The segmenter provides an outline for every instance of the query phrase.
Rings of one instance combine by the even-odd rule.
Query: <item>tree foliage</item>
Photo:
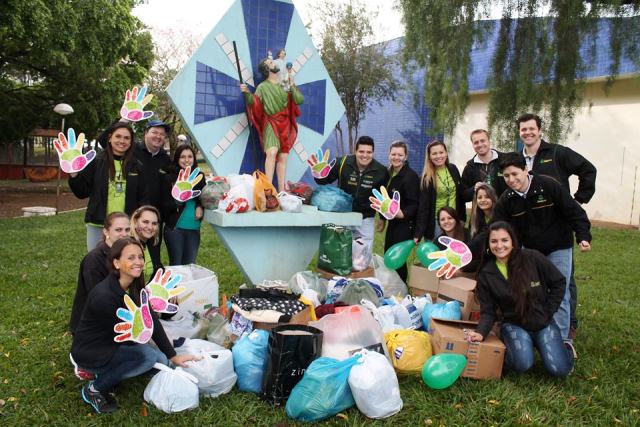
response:
[[[337,4],[325,0],[319,9],[322,25],[320,51],[323,61],[345,107],[346,112],[349,153],[353,152],[354,143],[358,135],[359,124],[365,117],[370,106],[388,99],[393,99],[397,88],[393,73],[398,67],[397,61],[385,55],[385,43],[373,44],[373,31],[371,23],[373,16],[360,1],[355,0],[345,4]],[[342,130],[339,123],[336,127],[340,144],[342,140]]]
[[[153,60],[152,41],[148,32],[144,31],[142,23],[130,13],[137,0],[5,0],[0,7],[0,107],[0,142],[9,142],[25,136],[32,129],[39,126],[57,128],[60,120],[52,110],[57,103],[64,102],[73,106],[75,113],[67,118],[67,124],[91,136],[118,117],[125,90],[144,81]]]
[[[578,0],[505,0],[498,2],[483,0],[399,0],[406,31],[404,60],[426,68],[425,101],[430,107],[435,131],[451,135],[464,113],[469,101],[469,86],[468,77],[471,71],[470,53],[474,44],[492,43],[493,22],[477,20],[488,16],[491,8],[502,7],[502,17],[499,22],[498,35],[488,80],[489,98],[488,124],[496,140],[510,146],[516,137],[514,119],[523,112],[537,112],[545,118],[547,138],[554,142],[561,142],[571,128],[576,111],[582,100],[585,73],[594,62],[597,54],[597,39],[602,17],[609,18],[611,25],[611,53],[610,82],[618,73],[622,55],[637,59],[640,39],[639,20],[624,18],[637,15],[640,10],[640,1],[603,0],[590,2]],[[589,48],[582,52],[584,45]]]

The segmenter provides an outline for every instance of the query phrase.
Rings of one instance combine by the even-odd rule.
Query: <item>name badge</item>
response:
[[[121,182],[116,182],[115,185],[115,192],[118,193],[122,193],[123,191],[123,186]]]

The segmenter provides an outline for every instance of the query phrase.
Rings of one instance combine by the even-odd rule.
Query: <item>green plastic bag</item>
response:
[[[352,272],[352,232],[349,228],[332,224],[323,224],[321,232],[319,252],[317,268],[345,276]]]

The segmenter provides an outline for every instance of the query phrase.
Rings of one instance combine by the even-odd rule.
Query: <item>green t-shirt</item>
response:
[[[508,279],[508,266],[504,263],[498,260],[496,260],[496,265],[498,269],[505,279]]]
[[[153,262],[149,253],[147,245],[145,243],[144,252],[145,263],[143,272],[144,270],[145,281],[148,283],[153,277],[154,271]]]
[[[195,218],[196,202],[192,198],[185,203],[185,206],[176,224],[176,228],[184,229],[189,230],[199,230],[200,228],[201,222]]]
[[[436,178],[437,182],[436,189],[436,199],[435,210],[436,214],[442,207],[447,206],[451,207],[455,209],[456,205],[456,188],[454,180],[446,167],[443,167],[436,170]]]
[[[114,161],[115,173],[114,180],[109,180],[108,187],[107,209],[106,216],[113,212],[124,212],[125,208],[126,181],[122,171],[122,162],[117,160]]]

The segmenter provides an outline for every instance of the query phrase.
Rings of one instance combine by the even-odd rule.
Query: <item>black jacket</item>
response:
[[[573,248],[572,231],[575,232],[576,242],[584,241],[591,242],[590,223],[585,211],[556,180],[547,176],[530,174],[531,185],[525,199],[512,189],[507,190],[499,199],[494,210],[493,221],[503,220],[509,222],[515,229],[522,245],[528,248],[537,250],[547,255],[556,250]]]
[[[177,179],[178,171],[174,171],[170,165],[162,171],[161,176],[162,181],[161,202],[161,207],[160,211],[165,225],[171,229],[174,229],[176,224],[180,217],[185,206],[185,202],[179,202],[173,198],[171,191]],[[193,189],[202,191],[205,185],[205,177],[201,172],[202,178],[198,184]],[[194,200],[198,206],[202,206],[199,196]]]
[[[596,179],[597,170],[594,165],[582,156],[569,148],[558,144],[551,144],[542,140],[538,150],[534,158],[532,171],[538,174],[542,174],[550,176],[558,180],[567,191],[570,192],[569,177],[576,174],[579,178],[578,189],[574,195],[575,200],[583,204],[589,202],[595,193]]]
[[[74,335],[71,350],[73,358],[79,366],[89,369],[101,367],[108,363],[120,345],[138,345],[132,342],[118,343],[114,341],[115,334],[113,326],[122,321],[115,315],[118,308],[126,308],[124,301],[125,292],[120,286],[118,279],[115,274],[111,273],[90,292],[79,324]],[[151,314],[154,325],[152,339],[158,347],[169,359],[177,354],[170,343],[156,314],[151,309]],[[139,295],[129,295],[135,303],[139,305]]]
[[[69,326],[71,333],[75,333],[77,327],[79,322],[89,293],[96,285],[106,278],[109,272],[107,265],[107,257],[110,247],[102,240],[97,246],[86,255],[81,262],[79,270],[77,287],[73,303]]]
[[[493,187],[498,197],[508,188],[500,170],[499,161],[504,154],[496,150],[491,150],[497,154],[497,158],[492,160],[487,164],[479,162],[475,162],[477,155],[468,161],[463,171],[461,179],[462,183],[462,191],[464,202],[472,202],[475,191],[475,184],[478,182],[485,182]]]
[[[376,212],[370,207],[369,197],[373,195],[371,191],[387,184],[389,177],[387,169],[380,163],[374,159],[361,174],[357,166],[355,155],[348,155],[337,159],[336,163],[326,178],[320,179],[314,178],[315,182],[321,185],[329,184],[338,179],[338,187],[353,197],[353,201],[352,212],[361,212],[364,218],[374,217]]]
[[[436,212],[435,213],[436,195],[436,190],[433,183],[421,189],[418,212],[416,220],[416,231],[414,237],[418,239],[424,238],[430,240],[434,239]],[[458,169],[455,165],[450,163],[447,167],[456,187],[456,205],[455,209],[460,219],[464,222],[466,219],[466,209],[462,194],[461,178]]]
[[[90,198],[85,215],[85,222],[102,225],[107,215],[107,208],[109,173],[106,152],[104,151],[97,155],[96,159],[91,163],[75,177],[70,177],[68,183],[75,196],[81,199]],[[142,164],[133,157],[128,163],[126,169],[123,173],[126,177],[125,204],[125,213],[130,216],[139,206],[146,204],[148,200],[145,186],[142,175]]]
[[[420,190],[419,187],[419,178],[416,172],[406,163],[396,175],[391,178],[386,186],[389,196],[393,198],[393,192],[398,191],[400,195],[400,207],[404,216],[402,219],[396,218],[387,221],[387,229],[385,237],[385,249],[401,241],[407,240],[412,238],[415,227],[415,219],[418,211]],[[380,218],[384,221],[384,216]]]
[[[522,249],[521,255],[526,257],[534,264],[533,275],[527,288],[527,302],[529,309],[527,318],[521,318],[515,311],[515,300],[512,294],[512,286],[499,271],[493,258],[483,267],[478,276],[477,285],[475,292],[480,305],[480,320],[475,330],[485,338],[498,318],[498,308],[502,314],[501,321],[517,325],[528,331],[537,331],[547,326],[560,306],[565,292],[566,278],[545,256],[534,250]]]
[[[150,204],[160,210],[162,201],[162,176],[164,173],[163,169],[169,166],[171,160],[168,154],[162,148],[156,155],[152,155],[147,149],[143,142],[135,145],[134,156],[140,161],[143,166],[143,175]],[[164,218],[159,219],[164,223]]]

